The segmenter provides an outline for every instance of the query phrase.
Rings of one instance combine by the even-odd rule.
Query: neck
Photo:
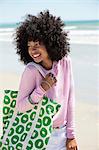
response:
[[[41,64],[44,68],[48,70],[52,69],[52,67],[53,63],[51,59],[44,61],[41,62]]]

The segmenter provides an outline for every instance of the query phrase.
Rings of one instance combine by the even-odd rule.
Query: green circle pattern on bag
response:
[[[11,118],[13,118],[13,114],[15,109],[16,104],[16,100],[18,92],[18,91],[5,90],[4,102],[3,113],[3,125],[4,123],[3,131],[3,135],[1,138],[0,144],[0,148],[2,148],[2,150],[22,150],[24,144],[25,144],[26,141],[27,143],[26,147],[26,150],[42,150],[46,149],[49,139],[53,129],[52,127],[53,123],[52,120],[53,116],[57,113],[60,107],[60,104],[44,96],[42,100],[42,103],[37,121],[35,126],[34,131],[31,128],[33,121],[34,120],[37,113],[38,104],[33,105],[33,109],[28,111],[24,113],[18,112],[16,117],[9,130],[5,143],[2,142],[3,139],[9,127],[9,125],[11,122]],[[27,142],[27,139],[28,135],[29,137],[29,132],[31,132],[31,135]]]

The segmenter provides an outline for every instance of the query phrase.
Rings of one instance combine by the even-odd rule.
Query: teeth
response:
[[[35,58],[39,56],[40,56],[40,54],[37,54],[33,55]]]

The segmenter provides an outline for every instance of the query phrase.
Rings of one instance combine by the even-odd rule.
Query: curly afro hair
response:
[[[24,22],[20,22],[18,27],[16,29],[14,41],[16,46],[17,51],[15,52],[20,56],[20,60],[25,64],[29,63],[30,62],[34,60],[29,56],[28,51],[28,41],[36,41],[43,42],[52,61],[57,61],[61,60],[64,56],[67,56],[70,51],[70,49],[69,45],[70,45],[68,41],[69,39],[67,38],[68,34],[68,32],[63,31],[63,27],[65,26],[64,22],[60,19],[60,17],[53,16],[53,15],[49,13],[49,10],[45,10],[47,11],[41,12],[36,16],[35,16],[28,14],[26,17]]]

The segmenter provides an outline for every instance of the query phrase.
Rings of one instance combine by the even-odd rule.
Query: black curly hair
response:
[[[49,13],[49,10],[45,10],[47,11],[41,12],[36,16],[35,16],[28,14],[25,19],[25,21],[19,23],[19,25],[16,29],[14,41],[16,46],[17,51],[15,52],[20,56],[20,60],[25,64],[29,63],[29,62],[33,61],[33,60],[28,53],[28,41],[36,41],[43,42],[52,61],[57,61],[62,59],[65,55],[67,56],[70,51],[70,49],[69,45],[70,45],[68,41],[69,40],[67,36],[68,36],[68,32],[63,31],[63,27],[65,26],[64,22],[62,21],[60,17],[53,16],[53,15]]]

